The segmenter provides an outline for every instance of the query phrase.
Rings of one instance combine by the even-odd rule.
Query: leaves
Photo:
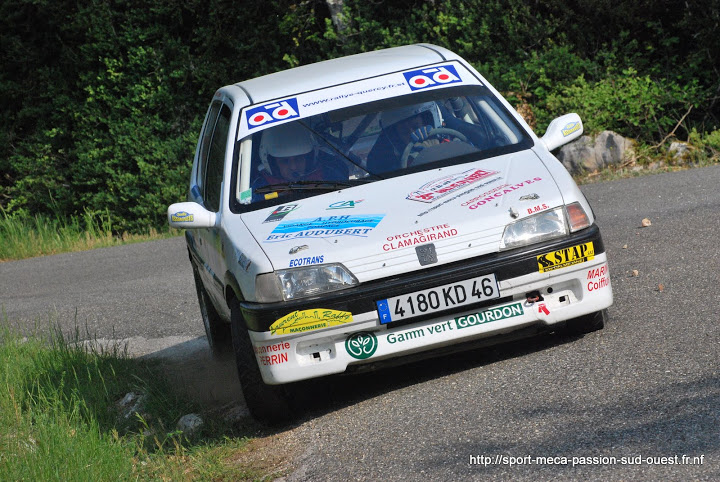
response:
[[[218,87],[291,67],[345,55],[411,43],[430,42],[452,49],[468,60],[515,103],[526,104],[542,127],[565,112],[579,112],[588,132],[610,129],[627,136],[656,143],[680,125],[675,135],[691,137],[711,159],[720,159],[720,104],[717,99],[720,82],[718,38],[718,6],[683,2],[614,2],[612,10],[603,3],[582,2],[577,9],[568,9],[566,2],[423,0],[344,1],[342,33],[337,31],[326,0],[271,0],[260,2],[110,0],[86,4],[64,0],[9,0],[0,5],[0,125],[0,207],[11,213],[68,215],[89,209],[111,213],[114,229],[135,232],[165,225],[165,206],[183,199],[200,125],[211,96]],[[691,115],[679,122],[692,105]]]

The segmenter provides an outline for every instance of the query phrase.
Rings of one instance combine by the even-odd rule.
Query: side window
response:
[[[228,138],[230,125],[231,111],[227,105],[223,105],[220,111],[210,144],[204,187],[202,190],[206,208],[215,212],[219,211],[220,205],[220,192],[223,175],[226,146]]]
[[[210,108],[204,128],[201,141],[198,161],[197,184],[200,192],[204,192],[205,174],[207,169],[208,157],[213,131],[217,118],[218,113],[222,104],[216,101],[211,104]]]

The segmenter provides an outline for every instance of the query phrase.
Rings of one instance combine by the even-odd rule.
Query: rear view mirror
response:
[[[559,117],[553,120],[550,124],[545,134],[541,139],[549,151],[552,151],[576,139],[582,135],[583,131],[583,125],[580,116],[575,113],[571,113]]]
[[[173,203],[168,209],[168,221],[170,226],[174,228],[184,229],[203,228],[210,228],[215,227],[216,221],[216,213],[207,210],[199,204],[194,202]]]

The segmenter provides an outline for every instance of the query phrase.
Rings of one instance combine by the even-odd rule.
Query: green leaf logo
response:
[[[371,332],[359,332],[351,335],[346,339],[345,347],[348,354],[357,359],[366,359],[372,356],[376,351],[378,344],[376,336]]]

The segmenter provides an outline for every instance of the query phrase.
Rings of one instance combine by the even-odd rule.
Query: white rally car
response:
[[[206,116],[193,164],[188,201],[168,207],[170,225],[184,229],[210,348],[217,352],[232,343],[244,396],[254,417],[270,421],[286,419],[291,413],[285,383],[351,371],[504,339],[549,330],[585,333],[602,328],[613,298],[605,249],[591,207],[566,170],[550,151],[582,135],[582,122],[575,113],[555,119],[539,139],[499,93],[467,62],[452,52],[433,45],[421,44],[355,55],[296,68],[223,87],[216,92]]]

